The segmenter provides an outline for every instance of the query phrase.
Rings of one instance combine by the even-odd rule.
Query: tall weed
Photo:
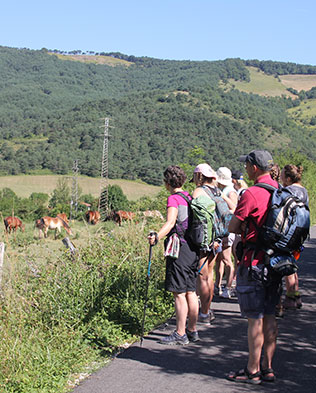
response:
[[[112,230],[109,234],[99,231],[85,248],[80,249],[76,257],[71,256],[66,250],[57,258],[52,255],[34,267],[34,263],[19,260],[19,265],[8,269],[3,281],[3,296],[0,303],[0,387],[1,392],[66,392],[66,385],[70,375],[81,370],[94,362],[102,362],[125,343],[135,341],[140,333],[143,310],[148,259],[148,246],[146,239],[147,228],[141,225],[131,224]],[[161,245],[154,248],[145,327],[148,331],[171,315],[173,307],[172,297],[163,290],[164,271]]]

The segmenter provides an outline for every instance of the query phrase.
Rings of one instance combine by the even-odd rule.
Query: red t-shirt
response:
[[[264,224],[271,194],[268,190],[258,187],[252,186],[243,193],[239,201],[234,214],[239,220],[247,222],[247,232],[242,234],[242,242],[247,242],[256,243],[258,234],[258,230],[252,221],[252,218],[258,227],[260,227]],[[278,188],[278,183],[271,178],[270,175],[264,175],[259,177],[255,183],[266,183]],[[248,250],[245,254],[242,263],[246,266],[250,266],[250,261],[253,255],[253,250]],[[255,254],[252,264],[256,265],[263,262],[264,253],[260,251]]]

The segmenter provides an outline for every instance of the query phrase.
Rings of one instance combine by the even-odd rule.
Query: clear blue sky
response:
[[[4,46],[35,49],[47,48],[69,51],[76,49],[108,52],[113,51],[136,56],[146,56],[164,59],[216,60],[228,58],[234,58],[282,61],[316,65],[316,25],[315,21],[316,7],[316,0],[134,0],[7,0],[1,6],[0,45]]]

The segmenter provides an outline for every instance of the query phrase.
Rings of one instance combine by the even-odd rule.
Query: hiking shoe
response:
[[[299,295],[297,296],[295,296],[296,304],[296,306],[299,310],[302,306],[302,303],[301,296]]]
[[[233,298],[237,298],[237,292],[235,288],[231,288],[230,291],[230,297]]]
[[[220,286],[221,287],[214,286],[214,295],[221,296],[222,294],[222,287]]]
[[[281,305],[282,306],[278,306],[280,305],[276,306],[275,312],[275,316],[279,318],[283,318],[284,316],[283,306]]]
[[[212,323],[216,318],[214,312],[210,309],[209,311],[210,323]]]
[[[185,345],[189,344],[189,340],[187,334],[185,334],[182,336],[181,336],[176,332],[178,331],[174,331],[173,333],[168,336],[165,337],[160,340],[159,343],[166,345]]]
[[[294,297],[285,296],[285,298],[283,302],[283,307],[286,309],[293,310],[297,309],[297,305],[296,298]]]
[[[186,330],[186,334],[190,342],[195,342],[200,341],[199,334],[198,336],[198,331],[194,331],[192,332],[187,329]]]
[[[210,314],[206,315],[201,315],[201,313],[199,313],[198,318],[198,322],[203,323],[208,323],[212,322],[210,320]]]
[[[228,299],[231,299],[231,294],[230,289],[225,287],[223,290],[221,295],[220,296],[220,297]]]

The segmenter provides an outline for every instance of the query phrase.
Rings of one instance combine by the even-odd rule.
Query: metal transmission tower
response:
[[[100,190],[99,207],[99,211],[101,216],[101,220],[104,220],[108,214],[109,210],[108,183],[108,143],[110,135],[108,134],[109,128],[109,118],[105,118],[104,121],[105,121],[104,126],[104,134],[103,149],[102,162],[101,175]]]
[[[78,174],[79,170],[78,165],[78,160],[74,160],[73,166],[72,189],[72,195],[70,207],[70,220],[72,219],[73,213],[73,208],[74,208],[77,215],[78,210]]]

